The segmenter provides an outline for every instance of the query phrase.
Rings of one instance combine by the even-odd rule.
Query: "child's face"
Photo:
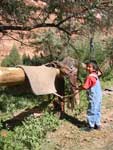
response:
[[[87,64],[86,69],[87,72],[91,73],[95,71],[95,70],[92,64]]]

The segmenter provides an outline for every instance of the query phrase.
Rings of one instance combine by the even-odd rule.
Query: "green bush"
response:
[[[22,57],[22,61],[24,65],[32,65],[31,61],[31,57],[30,59],[29,55],[24,54]]]
[[[32,107],[39,104],[41,100],[40,101],[40,97],[36,98],[38,97],[31,94],[32,95],[28,94],[30,95],[23,95],[15,96],[10,94],[4,93],[3,92],[0,96],[0,112],[3,113],[12,113],[20,109],[23,109],[27,107],[28,109],[28,107]]]
[[[2,64],[1,62],[1,66],[9,67],[13,67],[19,64],[22,64],[22,62],[19,54],[17,49],[15,45],[14,44],[9,55],[3,59]]]
[[[37,66],[44,64],[45,64],[52,61],[51,57],[49,56],[51,55],[43,57],[39,57],[35,55],[34,54],[33,58],[29,58],[31,57],[27,56],[24,54],[22,58],[22,61],[24,65]]]
[[[34,56],[31,60],[32,65],[39,66],[40,65],[45,64],[52,61],[51,57],[49,56],[51,55],[43,57]]]
[[[21,127],[17,127],[14,131],[6,131],[7,135],[6,133],[5,138],[3,134],[0,135],[0,149],[7,150],[14,150],[12,149],[19,150],[23,150],[21,149],[30,150],[40,150],[40,147],[42,143],[45,138],[48,131],[52,131],[56,129],[57,128],[59,124],[59,120],[51,113],[46,112],[41,118],[36,118],[32,116],[29,117],[24,121],[22,126]]]
[[[113,79],[113,73],[112,68],[108,68],[104,73],[102,77],[103,80],[105,81],[109,81]]]
[[[88,106],[88,102],[87,98],[86,91],[81,91],[80,94],[80,104],[75,106],[74,116],[75,115],[76,116],[80,115],[83,111],[86,111]]]

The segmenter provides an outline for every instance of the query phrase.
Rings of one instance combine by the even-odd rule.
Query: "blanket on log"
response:
[[[29,66],[19,65],[21,66],[16,66],[22,68],[25,73],[25,75],[26,75],[28,79],[32,90],[35,95],[53,94],[57,95],[57,92],[55,86],[55,80],[57,76],[58,75],[60,74],[60,70],[52,67],[48,67],[44,65],[40,66]]]

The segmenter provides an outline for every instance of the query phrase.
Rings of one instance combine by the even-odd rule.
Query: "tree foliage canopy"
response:
[[[44,0],[40,1],[41,5],[38,4],[38,1],[34,0],[35,1],[28,0],[30,1],[24,0],[12,0],[14,1],[6,0],[1,0],[0,11],[0,17],[1,15],[0,24],[0,32],[3,32],[7,30],[13,30],[30,31],[37,28],[44,27],[54,27],[60,30],[65,32],[70,35],[74,33],[85,33],[82,31],[88,31],[85,29],[89,29],[90,32],[92,32],[96,29],[101,29],[104,27],[108,26],[112,26],[113,22],[113,4],[112,0],[58,0],[60,1],[52,0]],[[51,16],[53,17],[51,20]]]

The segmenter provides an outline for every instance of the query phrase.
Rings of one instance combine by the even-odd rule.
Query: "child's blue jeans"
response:
[[[95,127],[95,125],[100,126],[101,124],[101,100],[96,100],[98,99],[94,100],[90,100],[89,103],[87,114],[87,120],[89,124],[90,127]]]

